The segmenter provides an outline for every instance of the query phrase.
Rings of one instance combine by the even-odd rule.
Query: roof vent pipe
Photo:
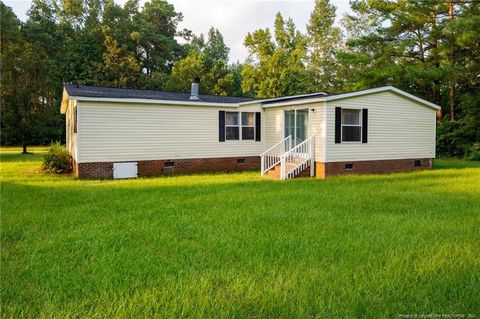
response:
[[[190,100],[199,100],[199,85],[200,79],[197,77],[196,77],[192,79],[191,90]]]

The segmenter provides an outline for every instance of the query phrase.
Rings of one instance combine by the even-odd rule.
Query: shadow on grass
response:
[[[462,209],[457,205],[462,200],[461,207],[474,207],[480,204],[480,200],[471,194],[476,190],[463,184],[449,185],[449,179],[460,175],[454,171],[423,171],[403,174],[346,176],[324,180],[312,179],[295,179],[282,182],[268,179],[252,178],[251,173],[237,174],[212,174],[168,177],[146,178],[127,180],[77,180],[70,177],[61,177],[38,179],[30,182],[28,177],[19,181],[2,181],[2,195],[6,201],[21,197],[30,199],[19,206],[32,207],[36,205],[63,208],[82,208],[86,211],[112,210],[123,211],[170,209],[176,211],[197,209],[199,213],[220,208],[225,214],[231,210],[263,210],[267,211],[293,209],[292,213],[301,210],[327,209],[344,211],[397,210],[404,212],[422,210],[426,211],[437,210],[448,212]],[[467,180],[473,176],[461,176]]]
[[[9,152],[11,151],[6,152],[2,151],[1,153],[0,151],[0,161],[3,162],[30,162],[41,161],[45,152],[38,152],[23,154],[20,152]]]
[[[434,160],[434,169],[452,169],[473,168],[480,168],[480,161],[473,161],[461,159],[451,158],[440,158]]]

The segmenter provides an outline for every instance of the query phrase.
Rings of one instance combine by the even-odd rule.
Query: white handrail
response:
[[[288,136],[283,139],[278,143],[274,145],[259,155],[262,156],[273,150],[275,148],[288,140],[291,140],[291,135]]]
[[[312,136],[308,138],[294,147],[292,148],[284,154],[281,156],[287,156],[291,153],[294,153],[303,148],[304,148],[304,145],[306,145],[310,143],[314,138],[314,136]]]
[[[261,157],[261,175],[263,176],[265,172],[271,169],[280,163],[280,159],[283,154],[292,148],[292,136],[287,136],[278,143],[274,145],[260,155]]]
[[[310,166],[310,175],[313,176],[314,174],[314,136],[311,136],[304,141],[283,154],[281,155],[280,160],[280,179],[284,180],[295,176]]]

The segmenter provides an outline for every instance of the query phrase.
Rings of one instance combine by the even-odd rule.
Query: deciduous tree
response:
[[[308,90],[307,82],[308,78],[304,62],[306,55],[306,38],[296,29],[292,19],[285,20],[281,14],[277,13],[275,20],[274,34],[275,38],[274,40],[269,29],[260,29],[248,34],[243,42],[249,52],[249,56],[244,65],[242,73],[243,79],[242,88],[245,93],[254,95],[262,98],[304,93]]]

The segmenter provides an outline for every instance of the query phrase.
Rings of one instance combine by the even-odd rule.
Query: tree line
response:
[[[265,98],[322,91],[334,93],[391,85],[443,106],[437,130],[437,150],[440,155],[462,156],[480,151],[480,2],[476,0],[417,0],[379,1],[355,0],[350,2],[350,11],[335,24],[336,10],[329,0],[317,0],[304,33],[298,30],[292,19],[277,13],[273,29],[258,29],[246,34],[244,44],[249,54],[244,63],[229,63],[229,51],[219,30],[212,27],[206,35],[195,35],[191,30],[178,28],[184,16],[165,0],[149,0],[141,7],[138,0],[128,0],[121,6],[113,0],[34,0],[24,23],[20,21],[11,9],[0,1],[1,17],[1,143],[9,145],[25,145],[49,143],[54,140],[64,140],[64,118],[58,113],[62,95],[62,83],[189,92],[192,77],[201,79],[201,93]]]

